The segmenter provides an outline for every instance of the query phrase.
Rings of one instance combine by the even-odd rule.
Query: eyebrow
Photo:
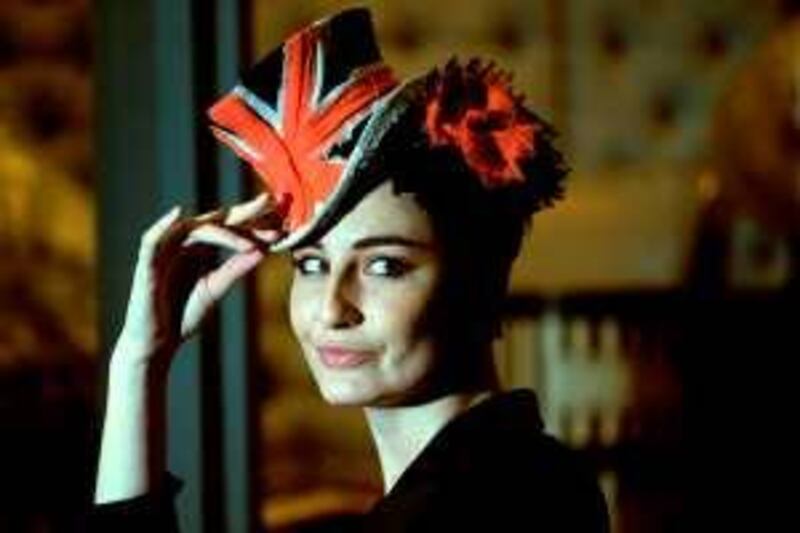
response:
[[[353,243],[352,248],[357,249],[380,246],[405,246],[414,248],[429,249],[433,246],[430,243],[397,235],[377,235],[360,239]],[[312,248],[323,250],[324,246],[318,241],[307,245]]]

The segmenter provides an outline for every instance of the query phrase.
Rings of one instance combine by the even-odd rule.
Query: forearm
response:
[[[165,406],[166,372],[149,361],[169,359],[154,357],[139,357],[131,351],[138,349],[120,341],[116,346],[110,362],[106,406],[95,492],[95,503],[100,504],[133,498],[154,490],[163,477],[165,466]]]

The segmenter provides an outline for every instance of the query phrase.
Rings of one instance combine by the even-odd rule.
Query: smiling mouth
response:
[[[317,351],[324,366],[333,369],[353,368],[364,364],[375,358],[375,352],[360,350],[355,350],[333,346],[318,346]]]

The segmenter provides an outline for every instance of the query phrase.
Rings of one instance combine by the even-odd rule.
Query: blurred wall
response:
[[[40,1],[9,0],[0,3],[0,255],[0,393],[0,531],[78,531],[80,511],[87,496],[91,466],[90,447],[94,399],[93,377],[97,345],[96,317],[93,160],[91,145],[91,54],[90,3],[84,0]]]

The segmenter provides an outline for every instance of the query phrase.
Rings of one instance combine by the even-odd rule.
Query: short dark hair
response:
[[[443,300],[447,306],[445,313],[470,326],[471,332],[473,341],[488,342],[499,336],[511,267],[520,250],[522,239],[532,223],[532,215],[563,196],[563,182],[568,170],[564,157],[553,145],[557,134],[550,124],[525,108],[537,125],[535,152],[518,162],[525,179],[499,187],[487,188],[459,151],[451,146],[433,146],[424,129],[424,105],[412,105],[395,123],[382,139],[380,147],[372,157],[367,171],[373,176],[391,180],[395,193],[411,193],[419,204],[431,217],[435,233],[443,246],[446,273]]]

